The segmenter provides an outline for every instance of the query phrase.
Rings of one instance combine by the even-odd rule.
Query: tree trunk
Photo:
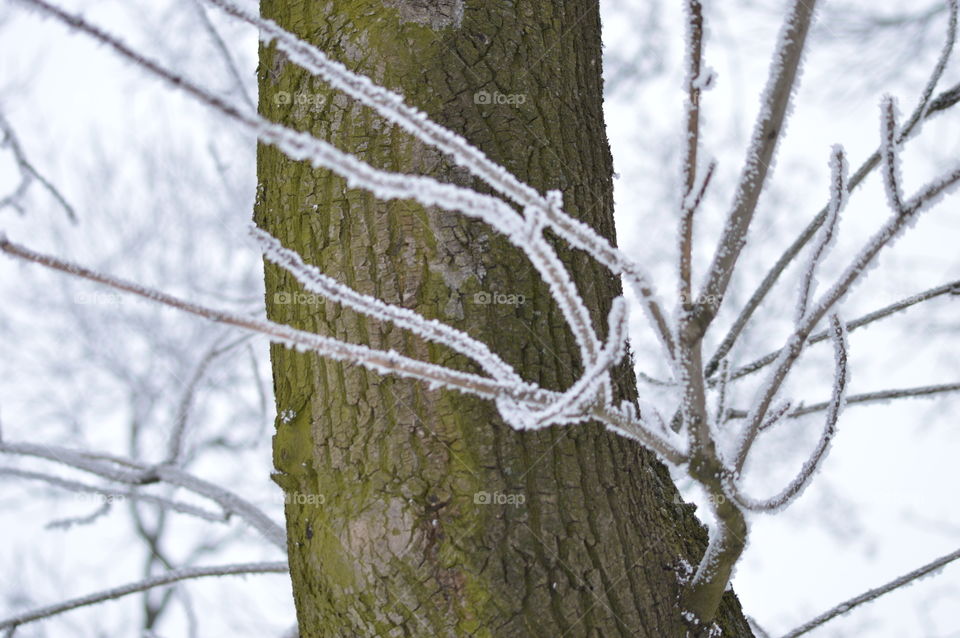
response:
[[[436,389],[274,346],[272,352],[278,419],[274,444],[275,478],[285,491],[290,566],[301,636],[624,636],[673,637],[686,633],[678,607],[678,564],[699,562],[707,537],[688,506],[679,503],[666,469],[636,444],[616,437],[594,425],[519,433],[502,424],[492,403]],[[262,13],[375,81],[405,95],[408,101],[465,137],[537,190],[562,189],[567,210],[612,238],[612,167],[602,112],[600,27],[597,3],[591,0],[341,0],[337,2],[262,0]],[[524,376],[554,390],[570,386],[581,370],[575,342],[529,260],[481,223],[407,202],[383,203],[333,175],[260,146],[256,222],[322,270],[361,291],[456,326],[485,341]],[[295,67],[271,47],[264,47],[259,61],[260,109],[267,116],[315,134],[383,169],[424,174],[483,190],[482,186],[440,155]],[[446,349],[337,305],[307,296],[287,273],[266,266],[267,307],[270,318],[312,331],[473,371],[472,363]],[[619,281],[580,252],[562,250],[602,336],[611,299],[620,292]],[[734,596],[728,593],[718,620],[726,636],[751,636]],[[635,383],[629,364],[615,374],[622,397],[634,399]]]

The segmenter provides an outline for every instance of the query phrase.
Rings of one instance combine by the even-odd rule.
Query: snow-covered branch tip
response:
[[[831,175],[830,184],[830,202],[827,209],[827,218],[819,230],[816,242],[812,248],[809,261],[801,276],[800,289],[795,317],[795,324],[799,325],[806,316],[810,296],[813,292],[817,267],[826,255],[835,236],[840,214],[846,203],[847,195],[847,164],[843,148],[839,145],[834,145],[830,160]]]
[[[896,111],[896,99],[888,95],[881,100],[881,153],[883,164],[883,179],[889,205],[893,211],[900,215],[905,214],[904,202],[901,183],[899,148]]]

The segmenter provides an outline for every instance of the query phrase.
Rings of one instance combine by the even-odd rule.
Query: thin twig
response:
[[[960,383],[945,384],[924,386],[876,391],[849,395],[846,401],[847,406],[858,404],[865,404],[881,402],[904,398],[924,398],[954,392],[960,392]],[[799,405],[794,410],[786,412],[785,417],[793,419],[825,410],[830,406],[830,401],[826,401],[807,405]],[[748,412],[740,410],[727,410],[726,419],[741,419],[746,417]],[[763,431],[775,423],[765,424],[761,427]]]
[[[135,593],[181,581],[214,576],[238,575],[272,573],[288,573],[288,566],[285,562],[274,562],[247,563],[205,567],[187,567],[135,582],[21,613],[0,621],[0,629],[11,629],[82,607],[98,604],[105,601],[119,598]]]
[[[831,172],[830,195],[830,201],[826,223],[822,226],[816,243],[811,253],[809,262],[802,275],[800,290],[795,318],[795,323],[799,324],[805,317],[816,274],[817,267],[824,257],[835,234],[839,220],[839,216],[846,203],[847,187],[847,169],[844,150],[838,145],[833,148],[830,161]]]
[[[59,488],[75,492],[100,495],[105,503],[115,499],[122,500],[126,499],[137,500],[151,503],[163,508],[198,517],[213,522],[222,522],[226,520],[226,514],[211,511],[185,503],[150,494],[142,493],[132,489],[125,490],[87,484],[63,478],[55,475],[12,468],[0,468],[0,476],[7,476],[40,481]]]
[[[2,113],[0,113],[0,130],[3,134],[3,139],[0,145],[9,147],[20,170],[21,180],[18,186],[12,194],[0,199],[0,209],[10,206],[22,211],[20,201],[26,193],[32,180],[37,180],[43,187],[57,202],[64,211],[70,221],[76,224],[78,220],[75,210],[57,188],[38,171],[28,159],[20,143],[12,126]]]
[[[234,83],[236,91],[251,110],[255,111],[257,106],[247,90],[244,80],[228,47],[208,15],[200,0],[189,0],[197,12],[204,27],[221,57]]]
[[[848,331],[850,332],[905,310],[916,304],[948,294],[960,295],[960,279],[905,298],[863,316],[848,323]],[[772,363],[778,357],[779,351],[769,353],[754,361],[739,368],[731,373],[731,378],[735,380],[753,373]],[[831,334],[827,329],[815,334],[808,339],[808,346],[827,340]]]
[[[835,618],[844,614],[861,605],[872,601],[886,594],[940,569],[952,562],[960,559],[960,548],[958,550],[943,556],[919,568],[876,588],[870,590],[843,602],[817,617],[783,635],[782,638],[794,638],[803,635]]]
[[[286,534],[284,529],[267,516],[263,511],[233,492],[170,465],[152,466],[125,459],[123,464],[133,470],[119,470],[113,461],[95,461],[84,452],[61,447],[26,443],[16,443],[2,442],[0,446],[0,452],[42,458],[87,472],[117,482],[130,485],[141,485],[153,482],[163,481],[208,498],[229,513],[235,514],[244,520],[275,546],[286,551]]]

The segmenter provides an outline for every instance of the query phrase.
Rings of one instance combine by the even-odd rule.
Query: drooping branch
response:
[[[726,477],[725,486],[727,495],[744,508],[754,511],[775,511],[787,505],[798,496],[809,483],[826,456],[836,432],[836,424],[845,404],[846,390],[849,382],[848,361],[848,348],[846,327],[835,313],[830,318],[835,350],[835,374],[831,399],[827,411],[824,428],[813,452],[804,464],[797,476],[779,494],[764,500],[757,500],[744,495],[736,483],[743,468],[752,443],[739,445],[735,462],[735,470]]]
[[[286,552],[286,532],[260,509],[231,491],[194,476],[178,468],[168,465],[152,466],[129,459],[54,446],[12,442],[0,442],[0,452],[45,459],[123,484],[138,486],[161,481],[180,487],[207,498],[216,503],[228,514],[236,514],[274,545]]]

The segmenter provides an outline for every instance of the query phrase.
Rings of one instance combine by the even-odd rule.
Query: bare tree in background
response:
[[[261,228],[252,231],[269,263],[270,320],[232,309],[204,306],[2,239],[3,252],[274,341],[275,380],[311,372],[309,380],[371,372],[351,379],[363,388],[384,374],[419,382],[401,386],[419,404],[457,406],[456,393],[466,395],[460,417],[472,432],[497,418],[546,455],[581,441],[615,447],[614,462],[593,467],[599,475],[627,458],[650,476],[615,475],[618,481],[574,487],[583,499],[595,500],[618,485],[644,502],[654,484],[669,504],[672,492],[654,455],[696,481],[709,497],[714,521],[706,548],[693,536],[684,548],[662,539],[671,533],[686,538],[689,512],[654,520],[654,505],[636,511],[611,505],[599,545],[626,552],[620,537],[634,524],[664,535],[650,548],[658,558],[632,561],[623,575],[633,591],[605,578],[608,561],[594,558],[599,590],[584,596],[590,579],[569,573],[567,582],[515,583],[510,574],[491,584],[488,573],[460,567],[486,564],[484,552],[498,552],[498,563],[529,550],[522,544],[489,550],[482,534],[494,524],[478,513],[474,480],[454,487],[444,475],[409,501],[431,514],[425,528],[400,505],[397,512],[375,511],[398,526],[376,530],[355,516],[341,493],[331,505],[318,476],[329,440],[312,441],[316,424],[343,419],[342,413],[311,416],[310,389],[298,396],[279,387],[278,479],[287,496],[287,534],[256,506],[185,471],[183,446],[193,389],[211,361],[242,345],[240,333],[218,335],[196,359],[161,458],[140,459],[136,424],[131,431],[130,457],[4,440],[2,451],[45,459],[99,476],[115,487],[68,485],[54,475],[26,475],[58,486],[150,500],[152,506],[205,518],[235,514],[280,548],[289,550],[301,636],[330,632],[440,634],[508,627],[509,634],[526,635],[547,623],[560,632],[619,631],[637,635],[750,635],[731,596],[724,593],[747,540],[746,513],[778,511],[799,497],[826,458],[845,406],[958,391],[957,383],[850,393],[850,332],[958,291],[952,280],[862,316],[844,316],[843,301],[877,258],[960,181],[958,166],[908,191],[901,176],[901,152],[929,119],[951,108],[960,97],[957,87],[937,93],[956,38],[957,2],[945,4],[946,43],[916,105],[903,115],[891,96],[881,102],[879,148],[852,171],[842,146],[831,149],[824,206],[772,267],[724,331],[715,324],[758,209],[796,85],[816,3],[793,2],[786,11],[751,140],[723,227],[704,273],[694,272],[695,226],[715,168],[701,148],[700,101],[714,79],[703,59],[703,6],[688,1],[684,126],[679,202],[675,205],[677,290],[670,293],[676,309],[669,312],[639,263],[613,246],[609,217],[589,218],[574,192],[549,174],[510,167],[514,158],[478,148],[302,39],[230,0],[207,2],[256,27],[265,45],[260,114],[244,107],[242,97],[225,98],[123,44],[111,34],[45,0],[21,1],[95,39],[134,64],[196,98],[264,143],[260,177],[288,179],[310,169],[318,183],[366,190],[379,200],[405,203],[389,213],[405,221],[429,211],[428,224],[462,228],[439,212],[461,214],[496,230],[527,261],[540,279],[527,292],[565,324],[556,344],[573,344],[575,375],[551,379],[544,367],[530,366],[492,335],[507,319],[477,324],[435,310],[438,300],[376,299],[377,287],[360,291],[315,266],[350,275],[349,257],[312,254],[312,234],[276,222],[285,205],[301,217],[310,197],[264,184],[257,205]],[[311,87],[322,79],[332,88],[314,94],[343,108],[340,93],[377,113],[376,131],[395,126],[394,146],[406,139],[439,152],[384,167],[371,161],[364,140],[338,136],[340,129],[315,137],[297,125],[313,120],[275,108],[291,102],[263,92],[268,82]],[[822,419],[820,433],[805,462],[784,485],[755,496],[748,472],[759,442],[769,432],[810,414]],[[825,286],[816,283],[856,189],[874,171],[883,179],[890,210],[872,235]],[[659,343],[666,379],[644,378],[659,393],[638,393],[621,365],[627,350],[627,307],[616,281],[586,289],[585,274],[600,282],[602,268],[631,287]],[[392,581],[411,578],[411,562],[456,560],[431,576],[443,597],[407,585],[392,603],[372,582],[339,600],[323,587],[369,576],[343,566],[322,570],[346,548],[376,564]],[[794,313],[779,349],[754,355],[736,347],[755,326],[754,312],[793,263],[800,264]],[[171,571],[119,589],[15,615],[0,624],[11,629],[70,609],[185,579],[209,575],[287,570],[285,561],[203,568],[164,565]],[[410,331],[416,341],[393,341],[377,331],[367,346],[342,340],[369,333],[315,320],[320,312],[277,308],[281,294],[325,299],[373,320],[380,331],[388,325]],[[787,379],[804,354],[820,342],[830,342],[834,355],[828,401],[808,404],[786,397]],[[832,609],[787,635],[796,636],[960,557],[957,551]],[[417,27],[444,33],[461,27],[462,14],[423,16],[407,6]],[[150,484],[187,490],[214,501],[218,513],[143,489]],[[534,573],[563,570],[565,551],[523,557]],[[452,511],[480,520],[456,535],[432,531]],[[549,512],[561,489],[546,482],[545,494],[527,494],[529,512]],[[396,533],[404,540],[383,539],[387,557],[350,544],[357,536]],[[373,28],[347,18],[328,37]],[[598,40],[564,53],[579,61],[596,53]],[[471,448],[461,432],[454,447],[468,454],[490,454],[485,445]],[[489,142],[512,147],[517,133],[508,128]],[[470,130],[470,116],[430,113]],[[538,521],[534,529],[557,537],[556,522]],[[636,569],[654,584],[639,588],[628,579]],[[143,539],[155,545],[158,531],[139,522]],[[396,48],[381,42],[369,54],[397,55]],[[568,529],[571,546],[587,545],[585,535]],[[524,593],[537,595],[538,605],[516,607]],[[591,508],[569,504],[575,521]],[[280,347],[314,353],[299,359]],[[37,172],[23,159],[24,178]],[[558,465],[562,477],[579,468]],[[429,500],[438,484],[445,498]],[[149,560],[167,563],[160,551]]]

